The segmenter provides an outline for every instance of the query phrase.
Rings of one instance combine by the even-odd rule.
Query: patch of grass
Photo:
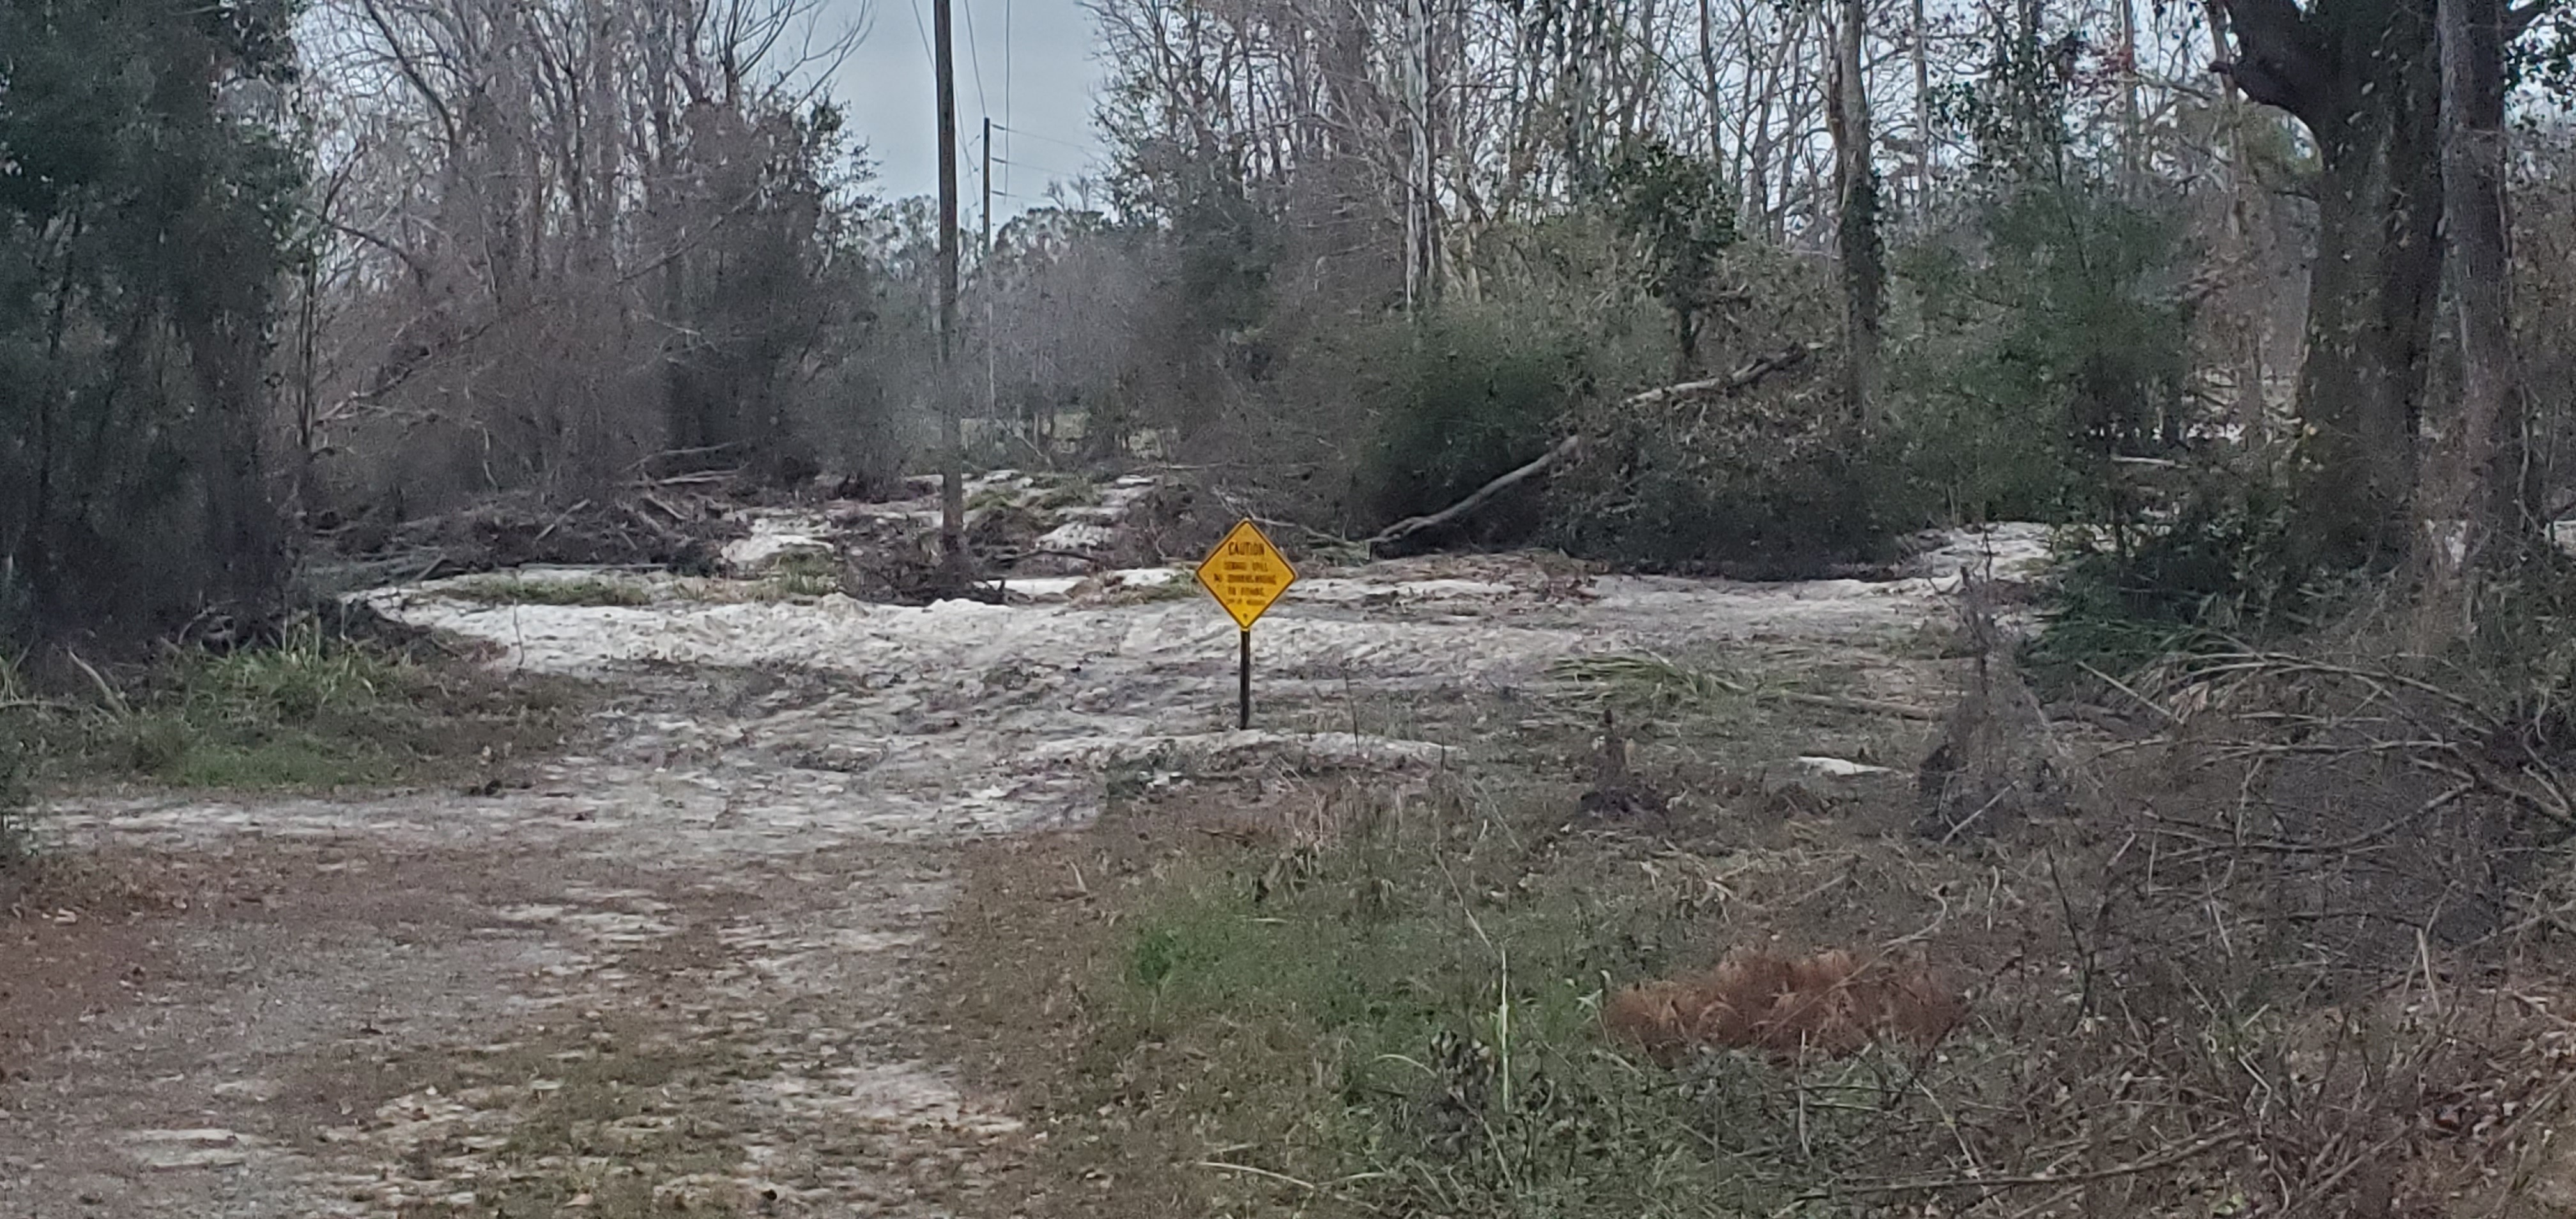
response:
[[[579,716],[571,683],[488,674],[461,666],[413,659],[379,645],[338,637],[309,622],[293,628],[279,644],[220,653],[197,649],[175,652],[150,667],[95,674],[82,698],[0,700],[0,732],[24,750],[23,770],[30,781],[146,780],[188,787],[239,789],[305,789],[440,780],[492,769],[555,747]]]
[[[1850,693],[1859,674],[1844,661],[1826,661],[1811,657],[1794,658],[1795,677],[1782,676],[1785,664],[1738,670],[1682,664],[1655,654],[1567,657],[1550,664],[1548,674],[1569,701],[1596,706],[1606,703],[1633,723],[1640,717],[1677,720],[1704,734],[1711,730],[1749,733],[1764,717],[1793,712],[1817,725],[1829,722],[1930,722],[1940,717],[1935,708]]]
[[[966,499],[965,508],[969,511],[1022,507],[1023,488],[1013,484],[1004,483],[986,486],[977,490]]]
[[[1872,1145],[1862,1093],[1904,1065],[1877,1057],[1807,1072],[1727,1055],[1667,1073],[1606,1044],[1597,1024],[1604,989],[1709,958],[1725,912],[1700,864],[1663,863],[1640,877],[1636,862],[1564,837],[1570,790],[1482,783],[1425,799],[1348,786],[1294,807],[1225,813],[1224,833],[1186,814],[1120,805],[1066,868],[1107,899],[1087,966],[1071,975],[1086,1022],[1059,1056],[1056,1111],[1077,1116],[1052,1136],[1050,1174],[1113,1171],[1128,1191],[1098,1199],[1105,1213],[1179,1197],[1193,1213],[1466,1214],[1501,1216],[1769,1215],[1847,1167],[1847,1157]],[[1813,888],[1804,863],[1737,869],[1729,896],[1751,900]],[[1846,1140],[1806,1157],[1779,1105],[1800,1090],[1843,1107],[1810,1115],[1804,1130]],[[1880,883],[1853,889],[1875,917],[1920,918],[1911,888]],[[993,992],[997,1005],[1031,1005],[1024,965]],[[1848,934],[1848,918],[1813,910],[1812,935]],[[1239,838],[1241,822],[1270,823],[1250,848],[1205,845]],[[1065,948],[1028,947],[1007,960],[1077,957]]]
[[[576,606],[638,606],[650,603],[651,592],[638,584],[595,576],[560,579],[538,579],[519,576],[488,575],[461,580],[447,587],[448,594],[462,599],[489,604]]]
[[[593,1029],[583,1040],[552,1036],[458,1063],[439,1090],[506,1109],[412,1152],[424,1176],[443,1176],[458,1158],[495,1162],[477,1181],[477,1205],[498,1219],[532,1219],[572,1212],[607,1219],[661,1219],[666,1216],[740,1214],[729,1180],[739,1169],[742,1153],[736,1138],[693,1111],[692,1099],[725,1090],[745,1070],[737,1051],[717,1045],[677,1042],[636,1028]],[[497,1134],[476,1136],[474,1129],[497,1127]],[[423,1219],[447,1210],[422,1210]]]
[[[1032,506],[1041,511],[1055,511],[1073,507],[1096,506],[1102,502],[1102,494],[1098,485],[1089,480],[1076,477],[1060,482],[1049,488],[1036,498]]]
[[[776,599],[784,600],[825,596],[843,591],[842,574],[837,560],[828,554],[792,553],[781,556],[763,583],[763,591]]]
[[[1164,603],[1203,597],[1204,593],[1194,578],[1186,572],[1174,578],[1157,583],[1137,583],[1123,582],[1104,591],[1100,598],[1102,605],[1135,605]]]
[[[1903,786],[1860,787],[1850,810],[1777,814],[1776,833],[1690,839],[1686,829],[1593,821],[1574,812],[1578,782],[1544,780],[1550,759],[1579,754],[1586,717],[1514,697],[1508,748],[1472,755],[1426,794],[1387,776],[1324,789],[1270,784],[1260,796],[1113,784],[1110,810],[1090,831],[980,854],[951,934],[959,1025],[977,1029],[955,1054],[1040,1097],[1049,1133],[1030,1193],[1073,1179],[1090,1184],[1038,1214],[1425,1215],[1595,1217],[2274,1213],[2311,1198],[2318,1213],[2358,1213],[2371,1200],[2506,1199],[2529,1188],[2483,1166],[2526,1153],[2484,1136],[2423,1133],[2426,1097],[2502,1095],[2520,1112],[2562,1111],[2576,1067],[2532,1071],[2534,1020],[2460,972],[2424,985],[2451,951],[2410,937],[2397,977],[2291,993],[2320,941],[2217,910],[2234,900],[2271,912],[2287,885],[2203,889],[2255,870],[2210,848],[2224,829],[2158,828],[2218,807],[2171,786],[2172,759],[2129,753],[2152,811],[2108,810],[2082,825],[2036,823],[1963,852],[1869,828],[1872,810],[1905,813]],[[1971,1023],[1931,1054],[1879,1048],[1846,1059],[1788,1061],[1723,1051],[1656,1066],[1607,1039],[1597,1009],[1612,988],[1702,968],[1737,947],[1923,952],[1973,993]],[[1743,694],[1787,685],[1656,658],[1620,658],[1559,674],[1581,702],[1666,707],[1652,769],[1770,757],[1857,722],[1848,709]],[[1893,673],[1828,668],[1799,692],[1885,687]],[[1698,811],[1702,830],[1752,821],[1759,791]],[[2527,984],[2562,994],[2562,949]],[[1744,672],[1814,674],[1767,654]],[[1717,713],[1740,715],[1741,733],[1713,733]]]
[[[27,758],[24,743],[14,734],[0,736],[0,895],[5,895],[12,875],[21,869],[33,858],[33,798],[26,781]],[[4,659],[0,659],[0,701],[13,701],[10,692],[14,674]]]

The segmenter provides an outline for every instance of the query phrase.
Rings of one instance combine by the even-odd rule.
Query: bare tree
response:
[[[1841,0],[1835,33],[1831,130],[1835,153],[1835,190],[1837,201],[1837,250],[1842,262],[1847,401],[1855,419],[1873,425],[1884,279],[1879,230],[1880,188],[1872,154],[1872,133],[1865,55],[1867,8],[1865,0]]]
[[[2538,528],[2537,486],[2528,457],[2528,394],[2512,332],[2510,289],[2512,274],[2506,206],[2503,60],[2508,18],[2501,0],[2439,0],[2438,22],[2443,137],[2442,168],[2449,285],[2457,321],[2462,367],[2460,453],[2472,558],[2518,559]]]
[[[628,6],[593,0],[339,0],[306,19],[317,54],[329,245],[316,286],[315,403],[300,429],[308,452],[376,465],[348,481],[393,487],[398,509],[412,496],[524,488],[568,496],[596,495],[660,453],[790,472],[812,462],[811,443],[786,427],[796,396],[826,373],[837,320],[832,210],[851,204],[836,167],[842,136],[838,114],[817,101],[822,76],[848,42],[825,31],[814,0],[655,0]]]

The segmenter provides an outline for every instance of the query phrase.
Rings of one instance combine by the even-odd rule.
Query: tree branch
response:
[[[1445,526],[1467,517],[1504,492],[1580,455],[1586,449],[1586,438],[1579,432],[1565,438],[1540,457],[1496,478],[1448,508],[1426,516],[1412,517],[1392,524],[1367,541],[1373,555],[1418,534]],[[1625,408],[1632,410],[1707,393],[1736,393],[1749,388],[1773,374],[1805,363],[1824,344],[1803,344],[1756,359],[1726,377],[1687,382],[1634,394],[1622,401]]]
[[[2213,63],[2211,71],[2229,77],[2250,100],[2289,112],[2317,130],[2330,115],[2327,109],[2333,99],[2331,58],[2320,37],[2293,0],[2221,0],[2229,16],[2238,51],[2237,59]]]
[[[1585,437],[1579,432],[1567,437],[1540,457],[1493,480],[1449,508],[1427,516],[1409,518],[1389,526],[1370,539],[1367,544],[1372,554],[1414,535],[1441,527],[1471,514],[1504,491],[1576,456],[1585,448]]]
[[[401,74],[412,86],[437,119],[450,149],[460,146],[458,125],[442,99],[430,86],[408,52],[403,42],[374,0],[363,0],[362,9],[384,39],[387,50],[394,60]]]
[[[2530,0],[2530,2],[2517,7],[2508,7],[2503,14],[2502,36],[2505,42],[2510,43],[2529,31],[2541,18],[2548,15],[2559,6],[2561,0]]]

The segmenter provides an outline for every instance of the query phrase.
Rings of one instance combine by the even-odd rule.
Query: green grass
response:
[[[1202,597],[1206,595],[1193,576],[1184,573],[1177,577],[1158,583],[1123,583],[1107,590],[1102,598],[1104,603],[1116,605],[1134,605],[1171,602]]]
[[[4,876],[25,863],[33,854],[32,819],[33,801],[26,782],[26,753],[23,743],[13,734],[0,740],[0,876]],[[0,699],[6,699],[6,668],[0,664]]]
[[[1166,1138],[1182,1126],[1213,1146],[1209,1203],[1221,1211],[1266,1210],[1280,1174],[1310,1185],[1323,1213],[1659,1216],[1772,1214],[1815,1178],[1775,1154],[1782,1127],[1752,1120],[1754,1107],[1789,1082],[1772,1067],[1733,1057],[1672,1074],[1635,1061],[1602,1041],[1596,1015],[1607,978],[1628,981],[1688,956],[1686,931],[1648,887],[1609,884],[1589,868],[1543,869],[1533,837],[1553,798],[1514,814],[1457,802],[1400,816],[1383,809],[1353,819],[1334,840],[1175,872],[1130,917],[1103,984],[1107,1011],[1078,1075],[1123,1084],[1104,1104],[1176,1111],[1139,1138]]]
[[[519,576],[487,575],[458,581],[447,588],[448,595],[480,603],[567,606],[638,606],[651,602],[651,591],[637,584],[603,577],[586,576],[563,579],[535,579]]]
[[[837,561],[833,556],[805,553],[783,554],[762,582],[762,592],[770,599],[786,600],[819,597],[842,591],[842,575]]]
[[[1073,507],[1094,506],[1102,502],[1102,493],[1098,485],[1086,479],[1075,477],[1065,479],[1048,488],[1035,499],[1032,506],[1041,511],[1055,511]]]
[[[982,487],[966,499],[965,508],[970,511],[979,511],[1020,507],[1025,490],[1015,485],[1004,484]]]
[[[85,686],[53,699],[0,699],[0,727],[24,752],[23,769],[30,780],[57,783],[137,779],[196,789],[309,789],[446,779],[554,746],[576,717],[569,685],[495,677],[462,668],[422,663],[383,647],[332,636],[307,622],[276,645],[219,653],[191,649],[172,654],[150,666],[109,672],[88,668]]]

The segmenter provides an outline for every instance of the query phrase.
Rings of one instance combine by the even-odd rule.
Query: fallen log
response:
[[[1470,515],[1504,492],[1579,454],[1585,446],[1585,436],[1577,433],[1565,438],[1540,457],[1491,481],[1450,507],[1429,515],[1410,518],[1394,523],[1369,539],[1367,545],[1373,555],[1412,536],[1443,527]]]
[[[1578,456],[1586,446],[1585,436],[1580,433],[1566,437],[1539,458],[1497,477],[1456,503],[1440,511],[1395,522],[1366,541],[1371,555],[1380,555],[1387,548],[1424,533],[1436,530],[1470,516],[1502,493]],[[1812,343],[1790,347],[1752,361],[1728,376],[1681,383],[1637,393],[1623,400],[1622,407],[1630,409],[1654,406],[1675,399],[1712,393],[1731,394],[1747,390],[1772,374],[1799,366],[1825,345]]]
[[[1623,400],[1623,407],[1634,408],[1658,405],[1669,400],[1712,393],[1729,394],[1743,391],[1776,373],[1798,367],[1823,348],[1825,344],[1811,343],[1789,347],[1753,360],[1727,376],[1682,383],[1641,392]]]

